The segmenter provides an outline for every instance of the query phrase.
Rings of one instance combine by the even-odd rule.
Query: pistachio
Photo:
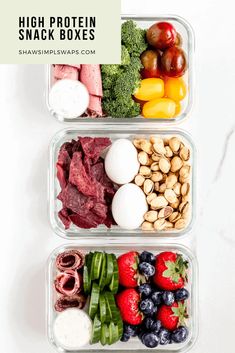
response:
[[[158,216],[158,218],[165,218],[165,219],[169,217],[170,217],[170,216],[173,212],[173,208],[169,206],[167,206],[163,208],[159,211]]]
[[[148,154],[146,152],[142,151],[138,153],[138,159],[141,165],[145,165],[144,166],[148,164],[149,158]]]
[[[162,156],[156,153],[153,153],[151,156],[153,161],[159,162],[159,161],[161,157]]]
[[[180,170],[183,165],[183,162],[180,157],[176,156],[174,156],[171,161],[171,170],[173,173],[178,171],[179,170]]]
[[[164,196],[169,203],[173,203],[177,202],[177,197],[175,193],[172,189],[166,189],[164,193]]]
[[[158,212],[153,210],[149,210],[151,211],[146,212],[144,216],[145,220],[152,223],[156,221],[158,217]]]
[[[177,209],[180,203],[180,201],[178,198],[177,201],[173,203],[170,203],[170,206],[175,209]]]
[[[185,177],[180,176],[179,178],[179,182],[182,184],[187,183],[185,182],[189,182],[190,178],[190,174],[187,175],[187,173]]]
[[[152,171],[158,171],[159,169],[159,163],[158,162],[154,162],[150,165],[152,166],[150,167]]]
[[[171,175],[167,176],[165,183],[166,183],[166,187],[169,188],[173,188],[173,187],[177,182],[177,176],[174,174],[169,174]]]
[[[188,195],[190,190],[190,184],[187,182],[185,182],[181,187],[181,195],[184,196]]]
[[[159,219],[154,222],[154,229],[159,231],[164,230],[166,222],[164,218],[160,219]]]
[[[185,179],[189,177],[190,169],[191,169],[189,165],[186,165],[182,166],[182,167],[179,172],[180,177],[184,179]]]
[[[180,196],[181,194],[181,185],[178,181],[173,187],[173,190],[177,196]]]
[[[165,224],[165,229],[167,230],[168,229],[172,229],[174,226],[174,224],[168,221],[166,221]]]
[[[154,136],[150,136],[150,139],[149,139],[152,144],[154,144],[158,138]]]
[[[146,177],[150,177],[152,173],[151,174],[151,169],[149,167],[145,166],[141,166],[139,170],[139,174],[142,175]]]
[[[158,171],[153,173],[152,172],[151,179],[153,182],[158,182],[162,180],[163,178],[163,174],[161,172]]]
[[[183,196],[182,195],[182,200],[180,201],[184,202],[189,201],[190,197],[188,193],[187,195]]]
[[[183,202],[179,205],[179,212],[183,214],[187,214],[189,210],[189,202],[187,201]]]
[[[164,173],[168,173],[171,167],[171,164],[168,159],[164,158],[161,158],[159,161],[159,166],[160,170]]]
[[[143,141],[142,141],[140,145],[142,150],[146,152],[148,154],[152,154],[153,152],[152,148],[152,144],[149,142],[145,140]]]
[[[170,222],[174,223],[180,219],[181,218],[181,214],[180,213],[176,211],[177,212],[174,212],[170,215],[169,220]]]
[[[152,200],[157,197],[157,194],[153,192],[154,193],[149,194],[146,198],[148,204],[151,205]]]
[[[167,158],[171,158],[173,156],[173,152],[169,146],[166,146],[165,149],[166,150],[165,155]]]
[[[144,139],[134,139],[133,142],[134,146],[138,149],[140,150],[141,148],[141,143],[145,141]]]
[[[160,187],[160,183],[159,182],[155,182],[154,185],[154,187],[155,191],[159,192]]]
[[[153,151],[161,155],[164,155],[166,152],[164,145],[164,141],[160,138],[156,138],[155,141],[155,143],[153,145]]]
[[[141,187],[144,183],[145,179],[146,178],[142,175],[138,174],[138,176],[137,174],[134,180],[134,181],[136,185]]]
[[[153,224],[147,221],[145,221],[143,222],[141,227],[143,231],[149,231],[154,230],[154,228]]]
[[[172,137],[169,141],[169,145],[171,149],[175,154],[176,151],[177,153],[180,147],[181,141],[176,137]]]
[[[188,161],[190,157],[190,151],[187,147],[183,146],[180,150],[180,151],[179,155],[182,160],[184,161]]]
[[[164,193],[167,187],[166,188],[166,183],[162,183],[159,188],[159,192],[162,193]]]
[[[155,210],[160,209],[168,205],[168,202],[164,196],[158,196],[154,198],[153,199],[150,204],[151,208],[151,209]]]
[[[147,178],[144,182],[143,186],[143,190],[146,195],[147,195],[151,194],[154,188],[154,182],[152,180],[148,179]]]
[[[162,140],[164,140],[164,144],[165,146],[169,145],[169,138],[166,137]]]
[[[182,218],[180,219],[177,221],[176,221],[175,225],[175,229],[179,230],[185,228],[186,224],[186,223],[185,219]]]

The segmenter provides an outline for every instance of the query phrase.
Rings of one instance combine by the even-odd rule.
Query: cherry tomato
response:
[[[185,98],[187,91],[186,85],[183,79],[181,78],[170,78],[170,77],[165,80],[165,96],[177,102],[182,100]]]
[[[176,103],[172,100],[168,98],[158,98],[145,103],[142,110],[142,115],[146,118],[173,118],[175,115],[176,107]]]
[[[178,116],[180,114],[181,110],[181,103],[180,102],[176,102],[176,106],[175,113],[174,117]]]
[[[161,22],[153,24],[149,29],[148,29],[146,34],[147,42],[152,46],[157,49],[159,49],[163,50],[170,47],[174,45],[176,40],[176,35],[177,33],[174,27],[171,23],[167,22]]]
[[[143,79],[140,84],[140,87],[138,87],[134,94],[134,97],[140,100],[144,101],[148,101],[152,99],[164,97],[164,82],[162,79],[158,78],[146,78],[148,79]]]
[[[181,48],[174,46],[170,48],[169,48],[165,51],[164,51],[162,56],[161,59],[161,70],[164,75],[171,77],[178,77],[182,76],[185,72],[187,68],[187,66],[186,57],[184,52]]]
[[[143,78],[149,78],[156,77],[160,77],[160,67],[161,55],[159,51],[151,50],[145,50],[141,55],[141,60],[142,64],[144,67],[145,68],[141,70],[141,74]]]
[[[182,45],[182,41],[183,43],[182,37],[179,32],[177,32],[175,44],[175,46],[177,46],[181,47]]]

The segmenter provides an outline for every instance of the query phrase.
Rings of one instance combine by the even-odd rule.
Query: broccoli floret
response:
[[[115,100],[107,100],[103,101],[103,108],[106,113],[110,116],[116,118],[129,118],[137,116],[140,114],[140,105],[133,100],[131,96],[129,96],[124,99],[122,98],[118,98]]]
[[[104,66],[103,64],[101,68],[102,74],[103,74],[107,76],[115,76],[121,74],[122,69],[121,69],[120,65],[116,64],[104,64]]]
[[[110,90],[113,86],[113,85],[115,82],[113,76],[109,76],[104,74],[102,74],[102,82],[103,90]]]
[[[127,49],[123,44],[121,47],[121,65],[129,65],[130,63],[130,55]]]
[[[121,33],[122,43],[127,49],[130,55],[139,57],[142,52],[147,49],[147,44],[145,39],[146,33],[146,31],[137,27],[135,22],[132,21],[134,20],[128,20],[122,24]]]

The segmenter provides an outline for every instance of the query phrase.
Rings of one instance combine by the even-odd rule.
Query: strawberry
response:
[[[119,278],[119,284],[125,287],[134,288],[138,286],[138,268],[139,256],[138,252],[131,251],[131,252],[126,253],[118,257],[117,262],[118,262]]]
[[[164,290],[170,290],[168,291],[176,290],[183,287],[185,282],[187,280],[187,276],[186,271],[188,266],[186,261],[184,261],[182,255],[171,252],[163,252],[156,256],[154,282],[158,287]]]
[[[157,313],[157,319],[161,321],[163,327],[171,331],[175,330],[178,326],[184,325],[184,319],[188,317],[187,315],[186,308],[184,302],[174,302],[171,306],[163,305],[160,306]]]
[[[127,323],[133,325],[140,325],[143,319],[143,315],[139,310],[139,304],[141,299],[139,294],[136,289],[130,288],[124,290],[118,294],[116,296],[116,302],[121,314],[122,320]]]

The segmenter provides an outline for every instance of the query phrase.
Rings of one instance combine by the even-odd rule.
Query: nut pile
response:
[[[185,228],[188,222],[190,210],[190,178],[191,174],[190,155],[190,149],[177,137],[166,138],[150,137],[150,139],[136,139],[132,142],[138,151],[138,157],[140,164],[139,172],[134,181],[144,191],[149,208],[148,212],[144,216],[145,220],[142,225],[142,230],[157,230],[157,231],[174,229],[179,230]]]

